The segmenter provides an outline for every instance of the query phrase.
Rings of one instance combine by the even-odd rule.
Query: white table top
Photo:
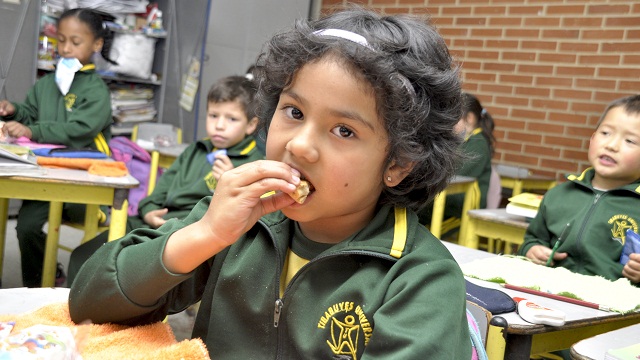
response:
[[[631,326],[612,331],[589,338],[578,342],[572,346],[572,350],[586,359],[599,360],[604,360],[606,352],[610,349],[615,349],[629,346],[640,343],[640,324],[636,324]]]
[[[19,314],[37,309],[47,304],[67,301],[70,289],[66,288],[9,288],[7,289],[0,289],[0,314]]]

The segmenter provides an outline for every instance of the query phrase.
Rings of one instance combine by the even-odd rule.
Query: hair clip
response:
[[[482,117],[483,116],[487,114],[487,110],[484,108],[482,108],[481,113]]]
[[[322,30],[317,30],[313,32],[314,35],[321,36],[327,36],[338,37],[356,43],[369,49],[375,51],[369,44],[366,39],[361,35],[354,33],[350,31],[339,29],[320,29]]]

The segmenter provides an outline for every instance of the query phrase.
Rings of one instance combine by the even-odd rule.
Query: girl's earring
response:
[[[393,181],[392,180],[391,176],[387,176],[387,181],[389,182]]]

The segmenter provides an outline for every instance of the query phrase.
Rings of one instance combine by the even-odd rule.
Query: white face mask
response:
[[[76,72],[81,69],[83,65],[80,62],[77,58],[61,58],[58,63],[56,70],[55,77],[55,81],[59,89],[64,96],[68,93]]]

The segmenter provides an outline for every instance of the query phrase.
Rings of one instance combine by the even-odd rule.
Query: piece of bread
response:
[[[300,204],[303,204],[307,197],[310,191],[310,187],[308,182],[304,180],[301,180],[295,191],[293,193],[289,194],[294,200]]]

